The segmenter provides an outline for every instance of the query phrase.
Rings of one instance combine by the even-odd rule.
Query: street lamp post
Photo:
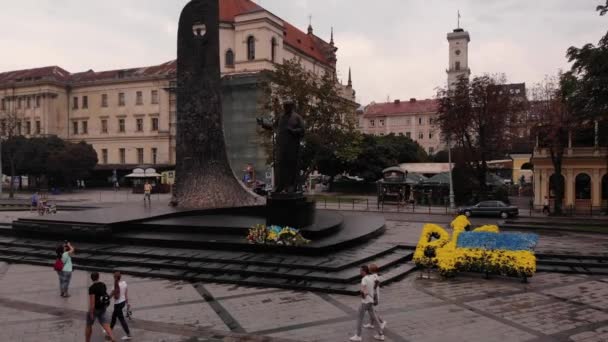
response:
[[[452,171],[451,147],[451,143],[449,139],[448,138],[447,144],[448,142],[448,149],[449,169],[449,184],[450,188],[449,193],[449,197],[450,209],[455,209],[454,196],[453,182]]]

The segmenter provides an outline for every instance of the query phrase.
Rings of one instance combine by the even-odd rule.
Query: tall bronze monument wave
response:
[[[219,0],[192,0],[184,8],[179,19],[177,62],[177,88],[176,181],[173,203],[179,207],[195,209],[222,208],[263,204],[263,200],[247,190],[235,176],[229,164],[224,137],[221,98],[221,85],[219,47]]]

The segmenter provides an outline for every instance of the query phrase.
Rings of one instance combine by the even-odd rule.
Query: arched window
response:
[[[576,175],[575,184],[575,193],[576,199],[587,200],[591,199],[591,179],[589,175],[584,173]]]
[[[233,67],[234,65],[234,52],[230,49],[226,51],[225,58],[225,65],[228,67]]]
[[[271,62],[275,62],[276,56],[276,49],[277,43],[276,38],[273,37],[271,40]]]
[[[255,39],[253,36],[249,36],[247,39],[247,56],[248,60],[255,60]]]

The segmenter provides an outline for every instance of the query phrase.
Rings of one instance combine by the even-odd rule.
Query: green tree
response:
[[[438,123],[444,135],[444,139],[462,149],[467,167],[475,173],[482,197],[487,193],[486,176],[488,172],[487,161],[498,157],[503,157],[508,147],[508,135],[505,129],[513,114],[521,110],[521,102],[516,100],[504,88],[504,78],[485,75],[473,78],[470,82],[465,78],[460,78],[452,89],[440,89],[438,93],[439,107]]]
[[[423,162],[428,160],[428,156],[422,147],[417,143],[406,136],[390,134],[385,136],[364,135],[362,139],[361,148],[361,152],[350,164],[348,168],[350,174],[358,176],[368,181],[376,181],[382,177],[382,170],[389,167],[398,165],[402,163]]]
[[[48,172],[59,184],[63,184],[69,187],[73,184],[75,180],[86,178],[97,164],[98,161],[96,153],[92,146],[83,141],[77,144],[71,143],[65,143],[64,148],[60,150],[56,150],[49,154],[47,162],[48,168]]]
[[[574,78],[576,82],[574,87],[568,97],[570,104],[577,113],[591,119],[605,119],[608,114],[608,31],[600,40],[597,45],[589,43],[580,48],[572,46],[567,51],[567,56],[572,65],[570,73]],[[608,14],[608,2],[605,6],[598,6],[597,11],[602,15]]]
[[[319,76],[309,71],[305,70],[298,60],[292,59],[280,64],[275,65],[275,70],[268,72],[265,80],[261,85],[263,94],[260,107],[263,115],[270,116],[270,120],[276,124],[282,112],[282,101],[288,98],[293,100],[296,105],[296,110],[304,119],[306,123],[306,131],[302,144],[302,169],[305,177],[315,170],[332,177],[343,172],[348,164],[359,154],[359,144],[361,140],[355,128],[356,117],[355,112],[357,105],[341,96],[341,91],[334,75],[329,73]],[[269,159],[273,160],[272,132],[260,130]]]

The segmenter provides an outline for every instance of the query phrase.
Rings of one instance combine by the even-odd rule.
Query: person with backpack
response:
[[[108,322],[106,311],[110,303],[110,297],[107,293],[107,289],[105,284],[99,280],[99,272],[93,272],[90,277],[93,283],[89,288],[89,309],[86,316],[86,325],[85,336],[86,342],[90,342],[92,333],[92,327],[96,319],[104,330],[107,336],[111,341],[115,342],[110,325]]]
[[[128,295],[127,284],[125,280],[121,280],[121,272],[114,272],[114,289],[112,292],[112,296],[114,299],[114,308],[111,320],[110,328],[113,329],[116,323],[117,318],[118,319],[126,335],[122,337],[122,340],[130,340],[131,336],[130,331],[123,312],[125,306],[129,307],[128,300]]]
[[[59,278],[60,288],[61,297],[65,298],[70,297],[68,290],[72,275],[73,270],[72,259],[72,255],[74,254],[75,250],[71,243],[66,241],[63,245],[61,245],[56,248],[56,252],[57,258],[54,265],[54,269],[58,274]]]

